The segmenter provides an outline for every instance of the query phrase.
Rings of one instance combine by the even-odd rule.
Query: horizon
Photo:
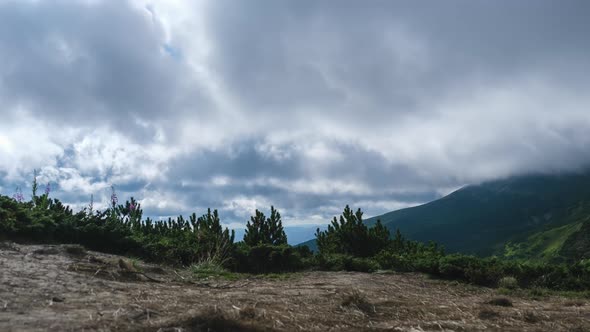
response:
[[[570,175],[582,175],[588,173],[590,169],[582,169],[573,171],[554,173],[534,173],[520,174],[486,181],[477,183],[468,184],[450,191],[438,198],[428,201],[388,211],[382,214],[376,215],[367,215],[361,206],[351,206],[353,210],[360,208],[363,212],[363,220],[366,221],[377,218],[383,215],[406,209],[423,206],[449,196],[466,188],[476,186],[512,179],[521,179],[529,177],[565,176]],[[287,236],[288,244],[295,246],[314,240],[316,230],[326,231],[333,218],[338,218],[339,212],[323,223],[315,224],[309,224],[303,223],[292,226],[287,225],[283,228]],[[221,223],[223,227],[235,232],[235,241],[238,242],[243,238],[246,229],[245,224],[237,223],[230,224],[221,219]],[[170,218],[173,220],[181,216],[187,219],[193,212],[199,217],[207,213],[206,211],[200,212],[193,211],[186,214],[180,214],[165,216],[159,216],[143,215],[143,220],[149,218],[153,221],[165,222]],[[22,189],[19,185],[16,192],[11,196],[5,193],[0,192],[0,195],[4,194],[18,201],[26,201],[27,196],[22,193]],[[38,191],[42,191],[51,198],[59,199],[59,197],[51,197],[52,190],[50,185],[39,186]],[[134,197],[121,198],[121,200],[115,192],[117,202],[120,203],[134,199]],[[103,210],[108,210],[112,202],[112,195],[110,201],[104,204]],[[74,213],[79,211],[88,210],[89,203],[77,210],[73,209]],[[94,211],[101,210],[96,208],[97,205],[92,201]],[[263,207],[260,211],[266,214],[268,213]],[[214,207],[210,210],[217,210]],[[252,211],[252,216],[256,214]],[[142,210],[146,207],[141,206]]]

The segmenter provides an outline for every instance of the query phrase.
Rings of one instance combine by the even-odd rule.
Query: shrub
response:
[[[518,288],[518,281],[515,277],[509,276],[501,278],[498,282],[498,286],[499,288],[503,288],[513,290]]]
[[[378,221],[374,227],[370,228],[363,222],[363,212],[359,209],[354,213],[347,204],[339,220],[335,216],[332,222],[325,231],[320,231],[318,227],[316,234],[316,240],[320,254],[332,254],[336,253],[360,257],[369,257],[373,256],[385,248],[389,243],[389,231]]]
[[[409,255],[398,254],[390,251],[383,251],[375,256],[375,260],[379,263],[382,268],[387,269],[392,269],[398,271],[406,272],[414,270],[414,262]]]
[[[363,258],[353,257],[349,264],[344,268],[348,271],[367,272],[372,272],[376,271],[380,269],[380,265],[374,260],[370,258]]]
[[[198,218],[194,213],[186,220],[181,216],[163,221],[142,220],[141,205],[133,199],[118,205],[116,194],[112,194],[112,207],[104,211],[95,211],[91,208],[76,213],[56,199],[48,197],[50,189],[41,196],[33,195],[32,201],[24,201],[22,195],[12,198],[0,195],[0,239],[47,243],[69,243],[82,245],[90,250],[129,255],[152,261],[185,266],[197,265],[192,269],[212,271],[218,268],[230,268],[236,271],[257,273],[288,272],[312,268],[368,272],[382,268],[403,271],[425,272],[442,278],[465,281],[476,284],[514,289],[519,285],[524,288],[533,288],[532,293],[545,289],[578,291],[590,289],[590,260],[560,264],[545,262],[503,261],[494,257],[486,258],[457,254],[445,255],[444,250],[434,243],[425,244],[405,239],[398,230],[393,239],[389,239],[389,231],[379,222],[372,228],[364,224],[360,209],[354,213],[347,205],[339,220],[335,218],[325,232],[316,231],[320,252],[316,256],[306,247],[292,247],[287,245],[278,211],[271,207],[271,216],[267,219],[259,210],[249,224],[247,243],[233,244],[234,233],[222,228],[217,211],[210,211]],[[81,247],[65,248],[73,254],[83,253]]]
[[[347,262],[348,261],[352,260],[352,256],[340,254],[321,254],[317,256],[316,263],[321,270],[332,271],[339,271],[346,270]]]
[[[238,243],[232,264],[235,270],[240,272],[259,273],[286,272],[298,271],[305,267],[304,263],[299,251],[288,245],[283,245],[277,246],[266,244],[262,244],[251,247],[242,242]]]
[[[494,298],[486,302],[488,304],[498,306],[508,307],[512,307],[513,305],[511,300],[507,298],[499,297],[501,298]]]
[[[317,261],[316,261],[320,269],[331,271],[345,271],[368,272],[373,272],[379,270],[381,267],[375,259],[355,257],[350,255],[334,254],[326,254],[324,255],[318,255]]]
[[[265,244],[278,246],[287,244],[287,238],[283,228],[280,213],[271,205],[271,214],[269,218],[266,218],[262,212],[258,210],[255,211],[255,216],[251,216],[251,220],[247,222],[246,229],[243,241],[250,246],[254,246],[262,244]]]
[[[440,256],[434,255],[422,255],[415,257],[412,261],[413,266],[415,271],[431,274],[436,274],[439,270],[439,264]]]
[[[191,265],[190,269],[195,276],[199,278],[203,277],[218,276],[225,276],[231,273],[221,265],[212,261],[205,261],[195,264]]]
[[[467,274],[466,272],[470,265],[473,265],[477,261],[476,257],[453,254],[444,257],[440,259],[439,264],[439,274],[445,278],[452,279],[467,280]]]

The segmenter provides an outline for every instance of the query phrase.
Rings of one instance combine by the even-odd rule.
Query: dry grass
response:
[[[66,253],[73,256],[77,256],[82,257],[86,255],[87,253],[86,249],[83,246],[79,245],[64,245],[63,247]]]
[[[573,307],[581,307],[586,305],[586,301],[580,299],[577,299],[573,300],[569,300],[565,302],[564,301],[564,306]]]
[[[478,316],[481,319],[488,320],[495,319],[501,316],[500,315],[497,311],[496,311],[489,309],[483,309],[479,311]]]
[[[370,315],[375,313],[375,306],[368,301],[367,296],[357,289],[356,289],[344,295],[341,304],[342,307],[346,307],[355,309],[360,311],[366,314]]]
[[[533,312],[531,311],[525,311],[523,314],[523,320],[528,323],[535,324],[533,323],[537,323],[541,320],[540,317]]]
[[[191,317],[181,321],[159,327],[158,331],[165,332],[179,331],[194,332],[246,332],[273,331],[263,325],[250,322],[244,322],[234,318],[230,315],[223,312],[213,307],[214,308],[207,308],[201,312]]]
[[[119,268],[119,261],[130,259],[88,251],[85,257],[67,254],[64,249],[53,255],[34,254],[52,246],[17,246],[0,250],[0,331],[97,331],[208,331],[390,331],[429,330],[479,331],[483,330],[506,331],[559,331],[590,330],[590,307],[584,303],[569,304],[570,299],[549,295],[541,301],[508,295],[500,296],[514,305],[502,306],[485,304],[500,295],[497,290],[432,279],[420,274],[408,273],[373,274],[346,272],[312,272],[295,274],[288,278],[268,278],[238,275],[236,280],[221,278],[195,279],[192,269],[179,270],[139,262],[142,273]],[[148,279],[145,275],[158,278],[159,283]]]
[[[239,316],[244,319],[254,319],[257,317],[257,313],[255,307],[253,306],[246,306],[245,308],[241,309],[239,309]]]

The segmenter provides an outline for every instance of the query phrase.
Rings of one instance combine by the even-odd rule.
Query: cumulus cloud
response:
[[[136,195],[150,216],[169,216],[195,211],[200,214],[208,207],[219,208],[226,224],[242,225],[255,208],[279,207],[288,225],[325,223],[347,203],[365,208],[369,216],[431,200],[465,184],[523,173],[578,170],[589,166],[590,99],[586,90],[590,83],[590,47],[587,42],[590,8],[586,1],[524,1],[503,5],[481,1],[420,4],[415,1],[254,1],[240,2],[223,0],[175,1],[138,0],[122,1],[22,1],[0,0],[0,158],[0,185],[3,191],[28,183],[33,169],[41,169],[42,180],[56,183],[56,194],[78,207],[88,203],[89,194],[106,203],[112,184],[122,197]]]

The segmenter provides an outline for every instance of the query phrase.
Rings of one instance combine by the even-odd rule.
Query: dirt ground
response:
[[[382,273],[313,272],[297,274],[284,278],[243,277],[233,281],[222,279],[194,279],[188,270],[180,270],[141,263],[117,256],[85,251],[73,246],[23,245],[0,243],[0,331],[278,331],[570,331],[590,331],[590,304],[586,301],[554,297],[537,300],[513,297],[498,300],[501,296],[491,289],[432,279],[420,274]],[[497,304],[487,303],[495,299]]]

